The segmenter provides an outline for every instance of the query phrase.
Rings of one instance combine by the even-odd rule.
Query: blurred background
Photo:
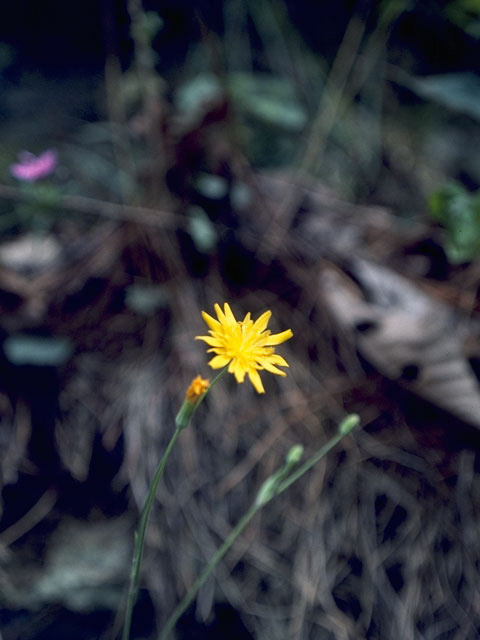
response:
[[[363,1],[217,0],[213,2],[134,0],[86,0],[81,3],[21,0],[3,3],[0,36],[0,640],[112,640],[119,637],[136,520],[189,382],[198,374],[211,377],[203,345],[193,337],[206,331],[200,314],[227,300],[238,317],[273,310],[272,332],[292,328],[295,338],[278,348],[291,365],[286,378],[264,375],[265,396],[227,376],[216,386],[177,445],[160,486],[148,536],[131,638],[153,640],[168,616],[292,445],[301,443],[309,455],[324,443],[347,412],[358,412],[363,426],[252,522],[177,626],[177,638],[333,640],[379,639],[475,640],[480,635],[479,465],[480,263],[480,5],[475,0]]]

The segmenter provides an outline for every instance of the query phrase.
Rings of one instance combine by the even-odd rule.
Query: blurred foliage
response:
[[[225,99],[229,105],[223,136],[236,145],[255,168],[298,167],[311,132],[311,125],[321,109],[328,108],[333,49],[328,49],[322,25],[315,41],[301,33],[313,28],[290,18],[296,13],[289,4],[275,0],[240,3],[227,0],[220,7],[176,25],[175,13],[138,7],[130,17],[129,36],[135,55],[115,79],[109,101],[118,108],[119,119],[106,114],[110,121],[84,121],[60,148],[66,192],[128,202],[140,202],[155,154],[149,134],[157,128],[159,139],[164,136],[165,148],[156,151],[166,165],[172,161],[169,135],[178,136],[178,129],[197,126],[210,105]],[[331,129],[316,141],[320,152],[314,174],[349,199],[371,198],[383,188],[386,138],[393,132],[401,136],[410,104],[403,104],[400,114],[392,80],[423,99],[424,112],[415,116],[426,123],[423,129],[442,137],[443,111],[434,122],[425,115],[430,102],[480,120],[480,81],[475,73],[459,71],[421,76],[412,74],[403,24],[422,11],[412,0],[381,0],[365,18],[366,28],[356,58]],[[444,6],[434,4],[429,7],[432,17],[471,33],[479,12],[477,0],[457,0]],[[184,58],[175,66],[165,71],[171,48],[184,50]],[[164,122],[151,122],[152,100],[165,118]],[[431,164],[430,172],[437,170],[437,158],[418,157],[420,165]],[[28,227],[37,218],[19,209],[22,225]],[[428,169],[417,171],[418,188],[426,193],[432,189],[420,181]],[[339,7],[331,11],[348,25],[349,16]],[[191,36],[186,24],[200,32],[187,43],[181,40]],[[338,54],[342,34],[338,24],[335,38]],[[418,147],[412,153],[421,154],[425,151]],[[174,31],[183,26],[185,34]]]
[[[229,186],[226,180],[220,176],[201,172],[197,174],[195,181],[195,187],[198,192],[207,198],[213,200],[219,200],[223,198],[227,195]]]
[[[139,20],[132,23],[131,30],[132,37],[137,41],[142,43],[145,46],[151,47],[154,40],[164,26],[164,21],[158,13],[154,11],[142,11],[139,17]]]
[[[0,43],[0,74],[4,73],[13,63],[15,59],[15,54],[14,49],[10,46],[4,43]]]
[[[26,195],[26,201],[14,204],[10,210],[0,214],[0,232],[5,234],[9,232],[16,232],[32,231],[42,233],[50,230],[61,215],[60,210],[61,193],[58,185],[49,181],[33,183],[23,183],[18,187]]]
[[[5,606],[5,601],[12,600],[15,604],[36,609],[49,602],[61,603],[74,611],[88,611],[104,608],[115,609],[122,594],[124,576],[129,566],[131,545],[129,523],[124,517],[88,522],[71,519],[65,519],[48,541],[45,557],[42,564],[38,561],[25,561],[19,566],[14,566],[18,559],[10,556],[9,561],[15,570],[14,581],[3,585],[0,602]]]
[[[480,39],[480,4],[478,0],[456,0],[446,3],[444,11],[446,16],[455,24],[465,31],[469,35],[477,39]]]
[[[7,337],[3,344],[3,348],[5,355],[10,362],[17,366],[27,365],[56,367],[65,364],[73,353],[74,349],[71,340],[65,337],[48,337],[23,334],[14,334]]]
[[[226,92],[234,115],[238,137],[252,162],[258,166],[284,165],[294,160],[294,152],[298,144],[298,135],[305,130],[308,120],[308,113],[298,96],[298,92],[289,78],[268,73],[248,72],[235,72],[226,74],[223,85],[220,79],[210,72],[202,72],[187,78],[177,86],[174,96],[176,108],[187,122],[194,122],[205,105],[220,100]]]
[[[189,224],[188,229],[197,249],[204,253],[209,253],[213,252],[217,244],[217,239],[218,233],[205,211],[201,207],[193,206],[188,208],[189,220]]]
[[[429,208],[432,215],[446,230],[446,242],[445,247],[449,260],[455,264],[467,262],[480,257],[480,190],[472,194],[459,184],[448,184],[440,190],[432,194],[429,200]]]
[[[261,123],[295,133],[303,130],[307,123],[307,114],[296,96],[295,89],[288,79],[265,74],[245,73],[236,73],[229,77],[228,85],[234,104],[244,115],[248,115]]]
[[[285,166],[295,162],[296,151],[298,150],[298,135],[305,131],[308,119],[306,110],[299,99],[295,87],[288,78],[265,73],[243,73],[239,72],[230,74],[227,80],[228,89],[236,115],[241,140],[252,162],[258,166]]]
[[[164,286],[149,284],[138,284],[127,286],[125,293],[125,302],[128,308],[140,315],[148,317],[154,315],[161,307],[168,307],[170,300],[168,292]]]
[[[480,121],[480,76],[469,72],[459,72],[420,77],[416,77],[399,72],[397,78],[418,95],[425,99],[433,101],[450,109],[470,116]]]

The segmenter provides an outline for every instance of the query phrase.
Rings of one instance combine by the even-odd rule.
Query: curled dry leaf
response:
[[[463,352],[454,316],[450,309],[429,297],[404,278],[386,268],[364,260],[357,260],[352,263],[351,271],[358,286],[338,271],[327,269],[321,275],[321,286],[326,303],[336,320],[353,338],[361,354],[385,376],[400,383],[423,398],[470,424],[480,428],[480,386]]]

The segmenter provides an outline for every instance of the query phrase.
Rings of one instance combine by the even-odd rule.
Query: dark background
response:
[[[187,384],[199,372],[208,373],[204,353],[192,339],[204,330],[199,312],[227,299],[238,314],[274,310],[273,332],[292,326],[296,340],[283,351],[292,367],[286,380],[268,380],[265,398],[225,379],[177,448],[160,491],[151,528],[132,638],[152,638],[231,527],[247,509],[261,482],[279,465],[291,444],[302,442],[310,454],[321,445],[347,411],[359,412],[365,430],[347,441],[304,482],[264,514],[178,625],[178,638],[461,638],[479,637],[477,528],[479,500],[477,429],[402,389],[363,359],[332,318],[315,282],[325,264],[348,271],[332,241],[349,225],[358,239],[358,253],[402,273],[449,306],[473,329],[467,350],[474,368],[478,360],[478,216],[469,228],[473,249],[455,261],[450,245],[460,224],[435,220],[428,207],[432,194],[454,181],[474,213],[480,174],[478,113],[468,100],[477,89],[480,59],[475,26],[480,17],[464,3],[246,2],[144,2],[143,9],[162,18],[153,35],[132,37],[132,23],[142,19],[141,4],[105,2],[6,2],[0,19],[0,250],[36,236],[55,241],[57,250],[38,267],[35,244],[27,244],[19,264],[1,254],[0,295],[0,476],[3,490],[0,529],[0,628],[3,640],[118,637],[135,521]],[[336,58],[353,15],[365,27],[333,126],[318,143],[318,161],[308,168],[312,191],[299,197],[290,219],[279,219],[283,235],[272,256],[267,247],[275,232],[269,225],[290,187],[306,178],[298,170]],[[16,183],[8,169],[22,149],[39,153],[57,148],[60,166],[49,180],[29,185]],[[221,89],[182,108],[179,94],[213,74]],[[459,85],[442,85],[427,96],[421,78],[454,73]],[[334,227],[318,237],[301,230],[332,215]],[[48,340],[46,357],[21,340],[24,335]],[[13,335],[27,351],[22,360],[11,356],[6,345]],[[66,337],[70,347],[56,358],[53,354]],[[108,84],[105,59],[115,60]],[[173,226],[162,213],[175,215]]]

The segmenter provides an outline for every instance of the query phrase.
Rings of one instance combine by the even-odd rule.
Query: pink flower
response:
[[[11,165],[10,170],[11,175],[16,179],[29,182],[33,182],[46,177],[54,172],[58,163],[56,150],[47,150],[39,155],[38,157],[31,153],[24,151],[18,154],[18,162]]]

